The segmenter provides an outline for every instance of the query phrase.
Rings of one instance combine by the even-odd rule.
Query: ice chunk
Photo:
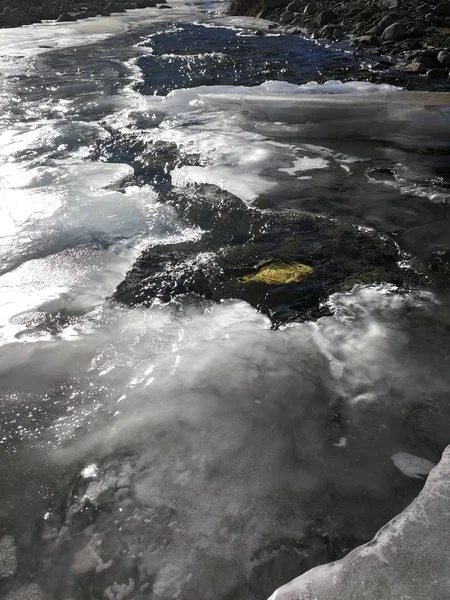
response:
[[[427,475],[434,468],[435,464],[425,459],[403,452],[393,454],[391,458],[397,468],[406,475],[413,478],[421,478],[421,476]]]
[[[450,565],[450,556],[447,550],[447,541],[450,535],[450,445],[445,451],[439,464],[432,470],[422,491],[416,500],[399,515],[382,528],[371,542],[355,550],[342,560],[315,568],[275,591],[270,600],[386,600],[406,599],[411,600],[442,600],[448,597]]]

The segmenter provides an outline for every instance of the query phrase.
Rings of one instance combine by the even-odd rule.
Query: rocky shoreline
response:
[[[169,8],[166,0],[49,0],[0,0],[0,28],[9,28],[40,23],[44,21],[73,22],[91,17],[105,16],[134,9],[150,8],[150,7]]]
[[[231,0],[229,11],[231,15],[245,15],[258,17],[275,21],[271,27],[293,33],[337,40],[341,40],[349,36],[351,43],[373,55],[396,56],[392,62],[384,60],[376,67],[381,71],[393,70],[402,75],[420,75],[428,81],[448,83],[450,63],[450,0],[373,0],[369,2],[358,0],[339,2],[328,0]]]

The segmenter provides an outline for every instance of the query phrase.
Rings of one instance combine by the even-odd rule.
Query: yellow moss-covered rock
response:
[[[300,263],[271,262],[268,264],[264,260],[259,266],[257,273],[238,278],[239,284],[262,283],[272,286],[276,286],[301,282],[306,278],[314,274],[313,268],[307,265]]]

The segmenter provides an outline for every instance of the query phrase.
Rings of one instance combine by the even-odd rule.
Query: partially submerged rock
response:
[[[180,216],[187,224],[201,228],[204,232],[200,240],[157,245],[145,250],[115,292],[114,300],[130,305],[149,305],[155,300],[167,302],[187,295],[217,301],[229,298],[243,299],[269,316],[276,323],[292,319],[314,318],[323,313],[322,302],[333,292],[350,290],[354,285],[387,282],[402,286],[409,282],[419,282],[419,277],[413,270],[399,267],[400,253],[394,243],[379,237],[376,233],[322,218],[291,212],[274,213],[250,208],[238,199],[212,186],[203,186],[170,199]]]

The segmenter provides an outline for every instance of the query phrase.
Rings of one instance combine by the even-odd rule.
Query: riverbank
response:
[[[10,28],[39,23],[44,21],[73,22],[92,17],[105,16],[130,10],[157,7],[167,7],[167,0],[67,0],[61,3],[54,0],[18,0],[0,0],[0,28]]]
[[[391,70],[398,73],[420,75],[429,80],[448,83],[450,62],[450,2],[441,2],[433,0],[419,4],[411,0],[382,0],[368,4],[360,0],[342,3],[326,0],[310,1],[304,0],[232,0],[230,6],[230,14],[255,16],[274,21],[274,28],[319,38],[330,38],[338,41],[349,35],[351,43],[373,55],[394,56],[394,60],[383,60],[376,66],[379,71]]]

